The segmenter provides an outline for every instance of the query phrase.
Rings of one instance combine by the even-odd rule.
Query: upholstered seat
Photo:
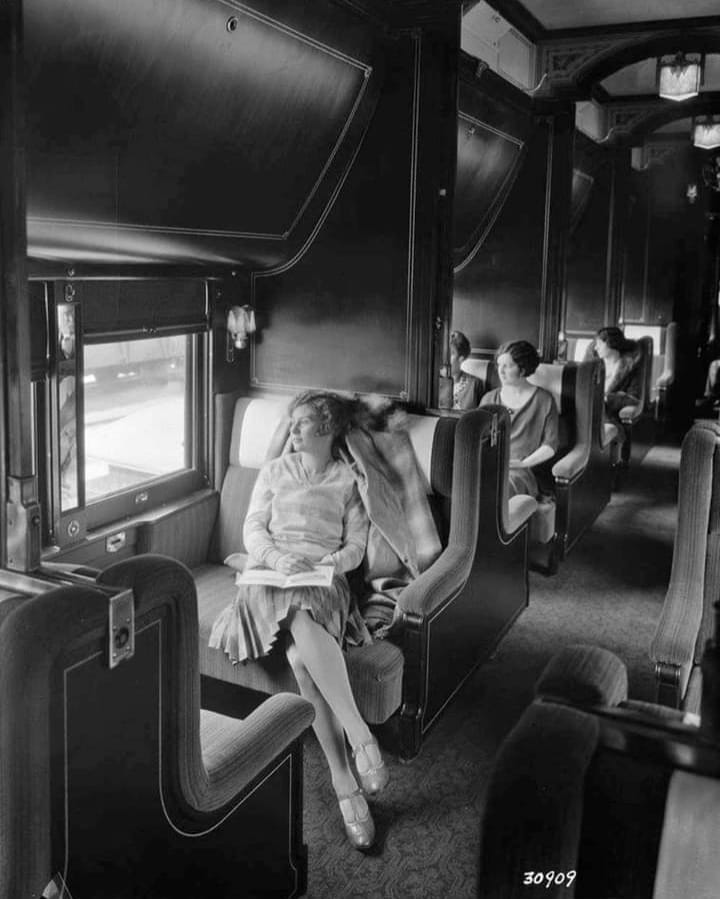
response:
[[[671,576],[662,611],[650,649],[650,655],[655,664],[659,702],[697,712],[699,705],[700,684],[699,659],[712,628],[712,604],[720,595],[720,424],[716,421],[698,420],[685,436],[681,450],[678,502],[678,520],[674,543]]]
[[[536,548],[532,552],[534,563],[552,573],[564,557],[609,501],[618,453],[617,429],[605,434],[603,427],[602,365],[597,359],[578,363],[541,363],[530,378],[530,382],[547,390],[554,398],[559,417],[559,445],[555,460],[539,469],[541,485],[553,492],[555,501],[539,503],[530,523],[530,536]],[[463,361],[463,368],[493,386],[498,384],[496,365],[490,361],[471,358]],[[541,551],[537,544],[547,547]]]
[[[485,411],[473,411],[465,416],[407,415],[407,429],[443,544],[441,556],[404,589],[399,598],[399,625],[392,639],[345,650],[352,688],[360,711],[370,723],[382,724],[398,712],[402,756],[409,758],[418,753],[423,736],[469,674],[485,659],[527,602],[526,527],[520,520],[510,535],[498,520],[496,496],[502,480],[498,478],[497,418]],[[218,710],[254,703],[268,693],[297,688],[280,646],[258,661],[232,665],[223,652],[207,645],[212,624],[219,611],[235,598],[234,571],[221,563],[229,554],[243,550],[242,530],[247,504],[261,464],[281,451],[287,429],[286,398],[230,398],[218,397],[216,420],[217,438],[216,477],[222,485],[212,536],[206,529],[214,494],[198,495],[201,512],[196,521],[192,502],[142,526],[139,546],[148,551],[161,550],[191,565],[198,590],[200,631],[199,647],[204,705]]]
[[[298,895],[304,890],[306,865],[302,841],[301,736],[313,719],[313,706],[294,695],[273,696],[244,721],[199,711],[200,686],[197,662],[197,611],[193,578],[182,564],[160,556],[140,556],[108,568],[100,577],[100,585],[64,587],[21,601],[0,622],[0,686],[3,723],[0,733],[0,896],[39,897],[53,880],[56,895],[124,897],[153,895],[156,899],[244,894]],[[134,636],[134,654],[111,667],[110,652],[129,645]],[[123,592],[128,599],[111,632],[109,608]]]
[[[627,676],[623,663],[610,652],[596,647],[568,646],[550,661],[537,686],[537,697],[502,744],[491,773],[481,827],[478,896],[487,899],[510,899],[535,895],[589,899],[669,899],[684,895],[709,899],[720,893],[720,871],[717,865],[717,835],[720,828],[720,747],[706,740],[696,726],[683,721],[681,713],[648,704],[634,704],[626,700]]]

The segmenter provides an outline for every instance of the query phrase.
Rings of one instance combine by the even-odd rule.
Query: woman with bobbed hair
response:
[[[627,406],[637,405],[640,401],[641,390],[637,342],[627,339],[619,327],[609,326],[598,329],[594,343],[594,352],[605,364],[605,381],[604,385],[605,407],[607,418],[619,424],[619,414],[621,409]]]
[[[334,567],[332,585],[283,588],[267,585],[240,585],[235,601],[221,613],[213,625],[209,646],[224,650],[233,663],[265,656],[282,632],[286,643],[286,652],[302,694],[312,702],[316,711],[313,727],[328,763],[348,839],[356,849],[369,849],[376,833],[364,794],[375,794],[387,784],[388,773],[377,743],[357,708],[350,686],[342,648],[351,600],[346,573],[356,568],[364,558],[369,523],[350,466],[339,458],[339,450],[352,419],[354,403],[326,391],[306,391],[295,398],[289,406],[291,451],[266,463],[260,471],[250,500],[243,531],[250,567],[266,567],[288,575],[311,571],[317,563]],[[346,747],[346,736],[353,750],[357,779],[350,765]]]
[[[462,370],[462,363],[470,356],[471,348],[470,343],[466,335],[459,331],[452,331],[450,335],[450,372],[453,382],[453,399],[452,408],[458,410],[466,410],[476,408],[479,403],[482,392],[483,382],[479,379]]]
[[[509,495],[528,494],[537,498],[541,494],[532,468],[551,459],[558,450],[558,415],[554,399],[548,391],[529,382],[528,377],[537,369],[540,359],[535,347],[527,341],[517,340],[505,343],[498,348],[495,357],[501,387],[490,391],[483,396],[480,405],[494,404],[503,406],[510,415],[510,434]]]

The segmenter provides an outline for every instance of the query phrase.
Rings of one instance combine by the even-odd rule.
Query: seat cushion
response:
[[[234,580],[235,571],[226,566],[207,564],[193,569],[198,599],[199,627],[199,665],[201,674],[268,694],[299,691],[291,669],[281,651],[273,650],[265,658],[233,665],[222,650],[209,648],[208,643],[213,623],[220,612],[233,601],[236,591]],[[349,648],[346,655],[349,678],[358,707],[365,720],[373,724],[385,722],[397,709],[401,703],[404,660],[401,650],[390,641],[379,641],[366,646]]]

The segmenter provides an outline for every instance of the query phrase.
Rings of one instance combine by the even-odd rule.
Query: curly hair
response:
[[[354,400],[328,391],[314,390],[307,390],[294,397],[288,408],[289,416],[300,406],[309,405],[317,415],[319,422],[319,433],[331,433],[337,442],[352,426],[356,404]]]
[[[537,368],[540,362],[540,357],[536,348],[530,342],[523,340],[515,340],[504,343],[496,350],[495,357],[496,363],[501,355],[506,354],[510,355],[512,359],[518,366],[523,376],[526,377],[532,374]]]
[[[466,335],[459,331],[452,331],[449,339],[450,347],[454,348],[458,357],[467,358],[470,356],[471,350],[471,345]]]
[[[596,338],[603,340],[610,349],[616,350],[621,353],[626,353],[634,350],[636,346],[635,341],[626,338],[622,330],[616,326],[607,326],[599,329],[596,334]]]

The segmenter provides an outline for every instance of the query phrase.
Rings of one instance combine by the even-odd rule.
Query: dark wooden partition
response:
[[[455,276],[452,327],[465,333],[475,351],[490,353],[502,342],[512,338],[526,338],[547,352],[545,327],[548,267],[552,130],[552,118],[534,115],[529,101],[490,73],[484,72],[479,79],[461,72],[458,130],[458,155],[454,223]]]
[[[613,176],[612,155],[604,148],[593,144],[581,135],[577,133],[575,145],[572,230],[568,246],[567,271],[567,292],[564,328],[567,332],[593,332],[608,322],[607,304],[609,288],[610,232]]]

